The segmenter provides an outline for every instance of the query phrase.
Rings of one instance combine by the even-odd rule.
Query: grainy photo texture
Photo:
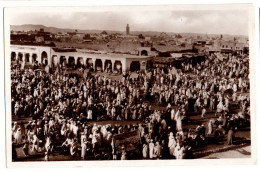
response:
[[[228,10],[219,8],[198,10],[194,8],[171,9],[162,7],[157,10],[147,8],[135,10],[110,10],[76,10],[55,8],[55,10],[25,10],[14,10],[9,20],[10,49],[7,55],[10,75],[5,78],[10,81],[10,114],[5,115],[10,117],[10,142],[12,162],[45,161],[74,161],[139,160],[159,160],[245,158],[251,158],[251,132],[249,60],[250,51],[249,40],[249,12],[245,9]]]

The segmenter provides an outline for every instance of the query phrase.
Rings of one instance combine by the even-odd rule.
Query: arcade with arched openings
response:
[[[46,52],[44,50],[41,54],[41,64],[44,66],[48,65],[48,56]]]
[[[132,72],[136,71],[140,71],[140,62],[138,61],[132,61],[130,65],[130,71]]]
[[[75,69],[81,66],[82,67],[86,68],[93,67],[91,68],[93,71],[112,72],[121,72],[130,70],[130,64],[131,66],[131,71],[144,70],[147,68],[147,64],[142,62],[144,61],[146,62],[149,57],[145,56],[141,56],[141,50],[143,55],[147,55],[145,54],[151,49],[143,47],[141,49],[140,47],[138,55],[134,55],[111,53],[98,53],[80,50],[78,51],[60,51],[60,49],[55,49],[43,47],[35,48],[35,46],[31,49],[21,46],[17,46],[15,45],[13,50],[10,53],[10,60],[12,57],[13,63],[20,64],[22,68],[26,68],[28,64],[36,65],[36,68],[39,67],[48,65],[50,69],[51,68],[61,64],[64,64],[63,68],[67,68],[69,61],[69,66],[73,66]],[[131,62],[136,61],[138,62]]]

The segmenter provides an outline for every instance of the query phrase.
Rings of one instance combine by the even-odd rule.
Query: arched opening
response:
[[[88,69],[92,67],[93,69],[93,62],[92,58],[87,58],[86,61],[86,68]]]
[[[70,56],[68,60],[68,67],[70,68],[74,68],[75,64],[75,58]]]
[[[114,64],[114,70],[118,72],[118,73],[122,73],[122,65],[121,61],[116,60]]]
[[[23,54],[22,53],[18,53],[18,62],[21,63],[23,62]]]
[[[58,65],[58,59],[57,55],[53,55],[52,58],[52,66],[54,67]]]
[[[83,67],[84,63],[83,62],[83,57],[78,57],[77,62],[77,68],[79,68]]]
[[[32,54],[32,63],[37,63],[37,54]]]
[[[100,59],[96,59],[95,68],[96,71],[102,71],[102,60]]]
[[[112,64],[111,60],[105,60],[105,69],[103,69],[107,72],[112,72]]]
[[[41,62],[43,66],[49,65],[48,64],[48,57],[46,52],[44,50],[41,55]]]
[[[148,52],[146,50],[142,50],[141,52],[141,56],[148,56]]]
[[[11,61],[16,61],[16,53],[15,52],[11,52]]]
[[[60,64],[63,66],[65,66],[67,63],[66,57],[64,56],[60,56]]]
[[[29,60],[30,57],[30,54],[28,53],[26,53],[25,56],[25,63],[29,63],[30,62],[30,58]]]
[[[136,71],[140,71],[140,62],[138,61],[132,61],[130,65],[130,71],[132,72]]]

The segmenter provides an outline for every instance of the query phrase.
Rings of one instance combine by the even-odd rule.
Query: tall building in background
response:
[[[127,24],[126,29],[126,34],[129,35],[130,33],[130,29],[129,24]]]

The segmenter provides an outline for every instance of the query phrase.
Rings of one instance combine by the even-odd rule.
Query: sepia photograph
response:
[[[253,23],[251,6],[247,4],[227,4],[223,5],[118,6],[102,7],[16,7],[4,9],[5,47],[5,73],[7,158],[10,163],[46,163],[51,162],[68,164],[72,161],[79,164],[103,162],[110,160],[109,164],[121,160],[132,160],[141,164],[148,160],[154,163],[161,161],[194,160],[209,160],[213,163],[218,160],[229,159],[252,159],[253,148],[251,144],[255,114],[253,105],[254,100],[252,92],[254,76],[252,69],[252,32]]]

